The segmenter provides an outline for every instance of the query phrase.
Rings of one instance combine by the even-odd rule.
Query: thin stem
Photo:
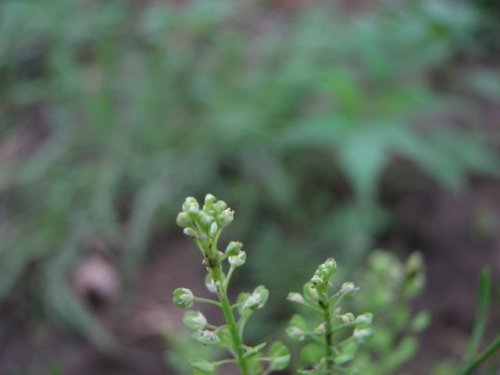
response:
[[[322,308],[320,308],[315,305],[311,304],[307,302],[304,302],[303,305],[306,306],[311,309],[315,311],[320,314],[323,314],[323,312]]]
[[[217,292],[220,302],[221,308],[235,348],[236,355],[236,359],[240,368],[242,375],[247,375],[249,374],[247,362],[243,357],[244,353],[241,337],[240,337],[230,303],[227,294],[226,289],[224,286],[224,277],[220,263],[216,263],[215,267],[209,269],[212,275],[215,284],[217,288]]]
[[[345,324],[337,325],[337,326],[333,328],[333,332],[339,331],[340,330],[344,328],[353,326],[353,323],[343,323]]]
[[[221,307],[221,304],[217,301],[209,299],[198,297],[194,297],[194,301],[196,302],[209,304],[214,305],[220,307]]]
[[[248,319],[251,315],[251,313],[248,313],[241,316],[239,322],[238,321],[239,329],[239,334],[241,339],[243,339],[244,328],[246,323]]]
[[[227,291],[229,283],[233,273],[236,268],[235,266],[231,265],[225,278],[224,283],[224,289]]]
[[[226,364],[234,364],[235,362],[235,360],[233,359],[225,359],[223,360],[218,361],[213,363],[218,366]]]
[[[344,297],[344,294],[340,294],[342,295],[339,295],[338,299],[336,300],[335,301],[331,307],[332,310],[334,310],[341,302]]]
[[[492,355],[499,349],[500,349],[500,337],[497,337],[485,350],[460,373],[460,375],[469,375]]]
[[[320,301],[320,305],[323,310],[323,317],[325,324],[325,340],[326,366],[326,375],[333,375],[333,365],[334,367],[332,344],[333,346],[333,330],[331,322],[330,306],[330,302],[328,298],[327,293],[323,293],[322,297]]]
[[[351,336],[347,338],[337,344],[338,347],[340,347],[353,340],[355,339],[353,338],[355,337]]]

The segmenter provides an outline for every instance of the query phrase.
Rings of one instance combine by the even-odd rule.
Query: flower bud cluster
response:
[[[328,258],[325,262],[318,267],[310,281],[313,286],[318,287],[326,287],[330,285],[330,281],[337,269],[336,261],[332,258]]]
[[[211,194],[207,194],[202,208],[194,197],[187,197],[182,206],[182,210],[178,215],[176,221],[178,225],[184,228],[184,233],[198,241],[203,245],[203,249],[211,250],[214,246],[211,246],[218,237],[223,228],[227,227],[234,220],[234,211],[231,210],[224,201],[218,200]],[[214,254],[206,254],[207,256]]]
[[[343,298],[359,290],[352,282],[344,282],[337,293],[331,293],[332,279],[337,269],[337,264],[332,257],[319,266],[310,280],[303,286],[303,294],[292,292],[287,296],[290,301],[311,309],[321,315],[321,320],[315,323],[297,314],[292,318],[286,331],[290,338],[299,341],[303,341],[310,338],[312,343],[307,344],[308,349],[314,347],[315,353],[323,353],[322,358],[316,358],[313,368],[299,371],[299,373],[341,373],[345,372],[349,363],[355,356],[359,344],[371,335],[370,326],[372,319],[372,313],[364,313],[357,316],[350,312],[342,312],[340,304]],[[342,332],[342,340],[336,344],[336,332]],[[324,343],[323,347],[317,343]]]

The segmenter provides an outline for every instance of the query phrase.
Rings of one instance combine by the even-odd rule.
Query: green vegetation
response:
[[[232,233],[250,244],[255,255],[248,260],[249,271],[242,281],[263,283],[277,292],[266,318],[278,315],[284,304],[272,304],[285,298],[289,289],[299,289],[305,269],[312,269],[335,248],[337,260],[343,265],[339,280],[364,265],[375,236],[392,225],[393,214],[379,199],[382,186],[398,192],[409,187],[439,186],[459,194],[469,174],[498,174],[498,160],[483,134],[485,124],[477,112],[467,90],[491,97],[500,91],[500,81],[494,72],[468,70],[450,78],[442,72],[452,68],[456,56],[478,48],[473,37],[484,21],[474,4],[447,0],[386,2],[355,14],[347,13],[339,2],[316,2],[295,12],[277,12],[264,3],[224,0],[193,0],[182,4],[109,0],[5,0],[0,3],[0,305],[16,294],[35,306],[33,314],[50,317],[87,336],[103,349],[113,350],[116,345],[73,294],[67,282],[71,271],[96,240],[101,241],[127,284],[132,285],[150,249],[150,238],[168,233],[177,203],[187,194],[198,195],[209,190],[240,204],[242,215]],[[272,267],[279,260],[290,271],[277,276]],[[410,342],[401,353],[401,359],[414,352],[414,344]],[[400,342],[390,336],[384,348],[394,348]],[[376,313],[376,302],[366,310]]]
[[[287,335],[292,339],[305,344],[300,347],[300,359],[291,362],[306,365],[295,371],[300,374],[370,374],[379,375],[395,373],[415,354],[418,344],[415,334],[427,326],[429,318],[426,312],[412,313],[410,301],[420,293],[424,284],[423,264],[420,256],[414,253],[404,265],[389,253],[378,251],[371,255],[362,280],[363,290],[353,307],[358,309],[367,307],[376,312],[374,324],[371,311],[356,315],[344,309],[342,302],[349,296],[361,290],[353,282],[344,282],[336,293],[332,293],[333,277],[337,271],[337,263],[333,258],[329,258],[317,268],[310,280],[303,285],[303,293],[290,292],[287,299],[303,308],[305,315],[296,314],[292,317],[286,330]],[[189,288],[178,288],[173,291],[173,301],[178,308],[187,309],[198,303],[214,305],[221,310],[225,323],[219,327],[209,323],[203,312],[189,310],[182,321],[193,332],[192,337],[202,345],[220,347],[231,354],[231,358],[219,358],[216,352],[209,353],[213,360],[200,359],[198,351],[194,352],[184,351],[184,359],[190,362],[195,374],[216,374],[218,367],[225,365],[237,365],[242,375],[267,374],[287,368],[291,355],[290,350],[279,341],[275,341],[270,347],[267,355],[262,354],[267,342],[251,346],[244,344],[243,337],[248,319],[268,302],[269,292],[262,284],[251,293],[240,293],[236,303],[231,303],[228,297],[228,291],[234,271],[246,262],[246,253],[241,242],[230,241],[224,252],[220,251],[218,242],[222,232],[234,220],[234,211],[223,201],[219,200],[207,193],[202,208],[194,197],[187,197],[177,218],[177,224],[184,228],[184,233],[192,238],[202,255],[207,274],[205,284],[209,292],[218,295],[216,300],[195,296]],[[500,347],[498,336],[481,354],[476,354],[486,327],[490,292],[490,277],[483,271],[480,282],[476,325],[461,367],[456,374],[468,375],[486,362]],[[283,272],[279,264],[274,264],[275,273]],[[226,269],[223,264],[226,260],[230,266]],[[182,362],[175,366],[182,367]]]

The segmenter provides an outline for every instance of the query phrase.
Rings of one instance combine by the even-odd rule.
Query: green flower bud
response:
[[[191,225],[192,223],[192,221],[189,215],[185,212],[180,212],[177,216],[176,222],[178,226],[183,227],[187,227]]]
[[[217,289],[214,281],[210,274],[207,274],[205,278],[205,285],[208,291],[212,293],[216,293],[217,291]]]
[[[243,304],[242,306],[242,310],[245,310],[250,309],[254,310],[262,308],[267,301],[269,294],[268,290],[263,286],[258,286],[247,298]]]
[[[208,208],[213,205],[216,201],[216,197],[214,195],[210,194],[206,194],[204,201],[204,208],[206,207]]]
[[[190,289],[184,288],[178,288],[174,290],[173,295],[173,301],[176,306],[180,308],[186,309],[192,306],[194,302],[194,296]]]
[[[200,211],[199,214],[199,219],[202,225],[206,226],[210,226],[213,222],[213,217],[206,213],[202,211]]]
[[[302,304],[305,302],[303,297],[301,294],[293,292],[292,292],[288,294],[287,299],[288,300],[295,303]]]
[[[310,281],[314,285],[324,285],[328,284],[333,276],[337,269],[336,261],[332,258],[328,258],[324,263],[320,265],[313,276]]]
[[[306,300],[315,303],[317,302],[319,298],[319,294],[315,286],[314,286],[309,282],[304,285],[303,290],[303,294]]]
[[[188,227],[183,230],[183,233],[188,236],[193,238],[197,238],[199,237],[197,232],[193,229],[189,227]]]
[[[370,325],[372,321],[373,317],[373,314],[369,313],[365,313],[356,317],[356,318],[354,321],[355,326],[359,328],[364,328]]]
[[[351,282],[345,282],[341,287],[339,294],[343,295],[347,295],[355,292],[359,290],[359,288],[355,286],[355,284]]]
[[[203,314],[201,312],[197,311],[189,311],[184,315],[183,322],[188,328],[195,330],[204,330],[207,325],[207,320]]]
[[[324,322],[318,325],[318,326],[314,328],[314,333],[323,335],[324,334],[326,333],[326,326]]]
[[[212,345],[218,344],[220,341],[220,339],[216,333],[212,331],[208,330],[198,330],[200,331],[195,331],[192,336],[195,340],[203,344]]]
[[[225,254],[228,256],[237,256],[241,250],[243,245],[241,242],[234,241],[230,241],[225,250]]]
[[[225,210],[228,206],[227,203],[221,200],[219,200],[214,204],[214,208],[217,212],[221,212]]]
[[[228,262],[232,265],[236,267],[242,266],[245,263],[246,259],[246,252],[242,251],[239,251],[239,252],[237,255],[228,257]]]
[[[199,209],[199,205],[197,201],[194,197],[187,197],[184,202],[182,208],[183,211],[198,211]]]
[[[300,341],[304,340],[305,336],[305,333],[301,328],[293,326],[292,327],[288,327],[286,330],[287,335],[292,339],[299,341]]]
[[[234,217],[234,211],[233,211],[230,209],[226,209],[220,213],[217,217],[217,221],[221,227],[225,227],[227,226],[233,221]]]
[[[212,222],[211,226],[210,227],[210,234],[213,238],[217,233],[218,229],[217,223],[216,222]]]
[[[339,316],[343,323],[347,324],[352,322],[356,319],[355,318],[354,314],[353,314],[349,312],[349,313],[344,314]]]

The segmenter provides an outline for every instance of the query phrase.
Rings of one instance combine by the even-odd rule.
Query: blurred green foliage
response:
[[[356,358],[356,364],[370,374],[377,375],[397,373],[400,368],[414,356],[418,348],[418,340],[417,333],[426,328],[430,318],[426,311],[412,312],[412,300],[421,293],[425,283],[424,265],[420,253],[411,254],[405,262],[400,261],[396,256],[388,252],[376,251],[369,256],[367,265],[363,273],[363,278],[360,282],[360,294],[355,301],[357,308],[373,311],[375,318],[372,326],[373,336],[369,342],[367,350]]]
[[[104,240],[125,278],[132,278],[144,260],[150,236],[166,231],[182,197],[209,191],[239,204],[239,233],[254,251],[251,275],[284,296],[306,270],[335,248],[336,257],[351,268],[360,263],[374,236],[390,224],[391,215],[377,200],[385,170],[392,168],[411,184],[432,179],[445,188],[460,191],[467,173],[495,173],[497,161],[475,134],[457,129],[447,113],[461,114],[467,98],[448,95],[433,89],[433,73],[451,63],[455,52],[473,45],[472,31],[479,20],[474,8],[453,1],[383,2],[372,10],[347,15],[339,4],[328,5],[318,2],[291,13],[267,7],[265,3],[219,0],[186,2],[181,5],[124,1],[62,0],[4,0],[0,5],[0,112],[2,146],[34,138],[21,155],[1,158],[0,181],[0,302],[18,288],[43,292],[32,293],[37,302],[105,347],[113,346],[68,289],[67,276],[94,237]],[[276,263],[291,272],[276,273]]]

